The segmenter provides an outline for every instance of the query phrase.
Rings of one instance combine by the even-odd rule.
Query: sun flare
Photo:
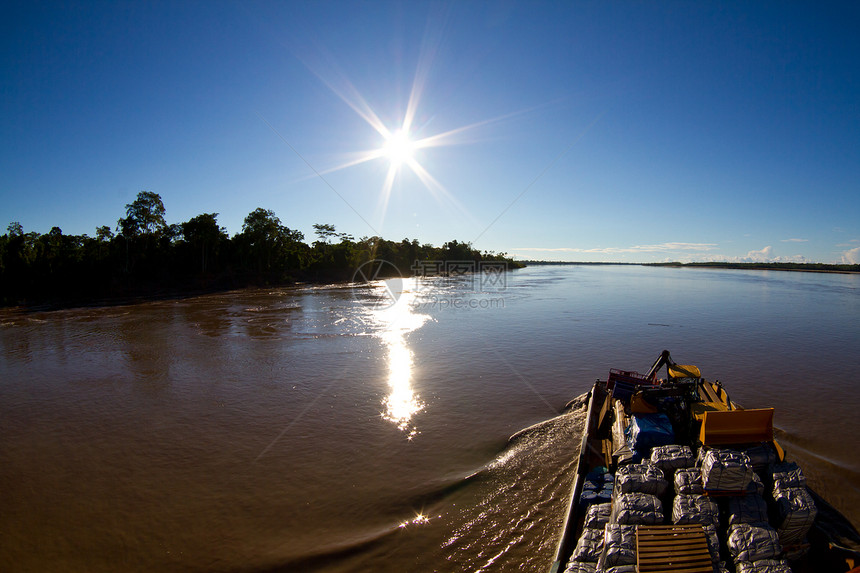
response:
[[[467,210],[445,186],[433,176],[422,162],[425,150],[468,143],[463,137],[465,133],[508,118],[516,114],[508,114],[428,135],[425,132],[430,122],[415,123],[422,115],[418,113],[434,50],[428,47],[429,52],[422,55],[416,70],[407,105],[401,121],[394,125],[387,125],[348,79],[337,73],[331,78],[319,70],[311,70],[347,105],[375,131],[382,139],[378,146],[349,154],[347,161],[320,171],[313,170],[316,177],[373,161],[381,161],[388,163],[378,200],[378,219],[384,221],[391,196],[397,181],[409,171],[430,193],[437,202],[454,212],[470,216]]]
[[[387,138],[382,150],[384,156],[395,166],[399,166],[404,163],[409,163],[413,159],[415,148],[415,144],[404,130],[398,130],[391,133]]]

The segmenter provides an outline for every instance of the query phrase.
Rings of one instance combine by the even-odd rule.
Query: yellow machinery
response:
[[[713,446],[769,442],[773,442],[773,422],[774,408],[765,409],[737,410],[717,410],[705,411],[701,413],[701,426],[698,440],[705,446]]]
[[[781,461],[785,453],[774,439],[773,430],[774,408],[745,410],[732,403],[728,396],[719,384],[712,384],[701,378],[701,373],[698,367],[691,365],[678,365],[671,358],[668,351],[664,350],[647,374],[648,378],[656,378],[656,372],[665,364],[670,379],[697,379],[701,401],[691,404],[692,414],[696,420],[701,422],[698,437],[700,442],[707,447],[764,443],[772,443]]]

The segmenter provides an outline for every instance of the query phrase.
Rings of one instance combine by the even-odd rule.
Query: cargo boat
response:
[[[720,383],[705,380],[696,366],[676,364],[665,349],[646,374],[612,369],[606,381],[598,380],[586,397],[587,413],[576,474],[551,573],[640,573],[664,571],[678,573],[758,573],[845,572],[860,573],[860,534],[846,518],[808,487],[801,468],[789,461],[774,437],[773,409],[745,409],[732,401]],[[666,379],[656,377],[665,365]]]

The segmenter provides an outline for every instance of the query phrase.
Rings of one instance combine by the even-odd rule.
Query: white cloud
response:
[[[753,250],[748,252],[746,257],[747,261],[744,262],[770,262],[772,253],[772,246],[767,246],[762,249],[758,251]]]
[[[858,247],[845,251],[842,255],[842,262],[845,264],[860,264],[860,247]]]
[[[711,243],[698,243],[669,242],[665,243],[648,245],[636,245],[628,247],[603,247],[586,249],[565,247],[554,248],[526,247],[510,249],[513,251],[540,252],[594,253],[605,254],[634,253],[657,252],[686,251],[710,251],[715,249],[718,245]]]
[[[804,256],[799,254],[784,256],[773,256],[773,250],[772,246],[767,246],[759,250],[751,250],[744,256],[707,255],[703,257],[696,258],[695,262],[720,262],[741,263],[768,263],[779,262],[808,263],[812,262]],[[680,261],[683,262],[693,262],[695,261]]]
[[[754,250],[747,253],[746,257],[740,258],[740,262],[781,262],[804,263],[812,262],[804,256],[799,254],[784,256],[773,256],[773,250],[772,246],[767,246],[762,249],[757,251]]]
[[[808,242],[808,239],[798,238],[790,238],[788,239],[784,239],[780,241],[783,242],[792,242],[797,243]]]
[[[729,256],[715,253],[719,245],[715,243],[666,242],[658,244],[636,245],[625,247],[605,247],[585,248],[563,247],[523,247],[512,249],[508,252],[519,253],[522,258],[532,253],[562,254],[569,253],[598,255],[655,254],[658,258],[653,259],[668,262],[676,261],[681,263],[700,262],[759,263],[808,263],[815,262],[800,254],[786,255],[775,255],[773,246],[769,245],[757,250],[751,250],[741,256]],[[860,258],[860,247],[847,251],[843,256],[843,261]],[[806,242],[806,239],[789,239],[782,242]]]
[[[778,256],[772,259],[771,262],[782,262],[805,263],[811,263],[816,261],[811,260],[804,256],[799,254],[784,256]]]

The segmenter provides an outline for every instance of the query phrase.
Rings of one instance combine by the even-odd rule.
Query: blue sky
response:
[[[860,35],[860,3],[529,2],[181,2],[3,3],[0,60],[0,225],[19,220],[26,231],[48,232],[56,224],[66,233],[94,235],[96,226],[113,226],[141,189],[161,194],[170,224],[213,211],[231,235],[240,231],[244,217],[258,207],[274,210],[284,224],[313,239],[313,223],[329,223],[348,234],[438,244],[453,239],[472,242],[476,248],[527,258],[584,261],[742,260],[860,262]],[[413,159],[398,165],[379,151],[408,115]]]

